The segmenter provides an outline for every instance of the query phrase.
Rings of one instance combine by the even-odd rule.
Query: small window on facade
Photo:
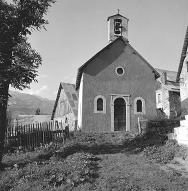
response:
[[[137,97],[136,99],[135,97],[134,104],[134,114],[145,114],[145,100],[141,97]]]
[[[100,95],[99,95],[95,97],[94,102],[94,113],[106,113],[106,100],[104,96]]]
[[[161,103],[161,94],[158,94],[158,103]]]
[[[141,100],[137,100],[136,105],[137,103],[137,112],[142,112],[142,101]]]
[[[123,67],[120,67],[116,68],[116,73],[120,76],[122,76],[124,73],[124,68]]]
[[[103,111],[103,99],[102,98],[98,98],[97,101],[97,111]]]

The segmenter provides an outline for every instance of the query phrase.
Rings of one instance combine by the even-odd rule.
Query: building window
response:
[[[137,97],[136,99],[135,97],[134,104],[134,114],[145,114],[145,100],[141,97]]]
[[[137,100],[136,104],[137,106],[137,112],[142,112],[142,101],[141,100]]]
[[[99,95],[95,97],[94,102],[94,113],[106,113],[106,100],[104,96],[100,95]]]
[[[124,73],[125,72],[123,67],[117,67],[116,70],[116,74],[120,76],[122,76]]]
[[[103,111],[103,99],[102,98],[98,98],[97,101],[97,111]]]
[[[161,94],[158,94],[157,96],[157,100],[159,104],[162,102],[161,98]]]

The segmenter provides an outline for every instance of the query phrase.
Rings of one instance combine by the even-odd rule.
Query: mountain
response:
[[[40,114],[47,115],[51,115],[54,105],[54,101],[46,98],[39,97],[39,96],[22,93],[20,93],[15,91],[11,91],[8,93],[12,96],[9,99],[8,105],[8,109],[11,111],[11,115],[14,117],[21,114],[22,115],[34,115],[38,107],[39,109],[40,107]]]

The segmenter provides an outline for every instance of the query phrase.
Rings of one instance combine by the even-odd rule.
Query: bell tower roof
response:
[[[122,17],[128,20],[129,22],[129,19],[124,16],[120,15],[122,14],[117,13],[117,14],[110,16],[107,18],[107,21],[110,21],[108,20],[114,17]]]

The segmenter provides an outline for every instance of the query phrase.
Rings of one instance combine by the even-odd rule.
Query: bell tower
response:
[[[109,16],[107,20],[108,24],[108,42],[110,43],[118,37],[121,36],[128,40],[128,23],[129,19],[119,14],[119,10],[118,8],[118,13],[115,15]]]

